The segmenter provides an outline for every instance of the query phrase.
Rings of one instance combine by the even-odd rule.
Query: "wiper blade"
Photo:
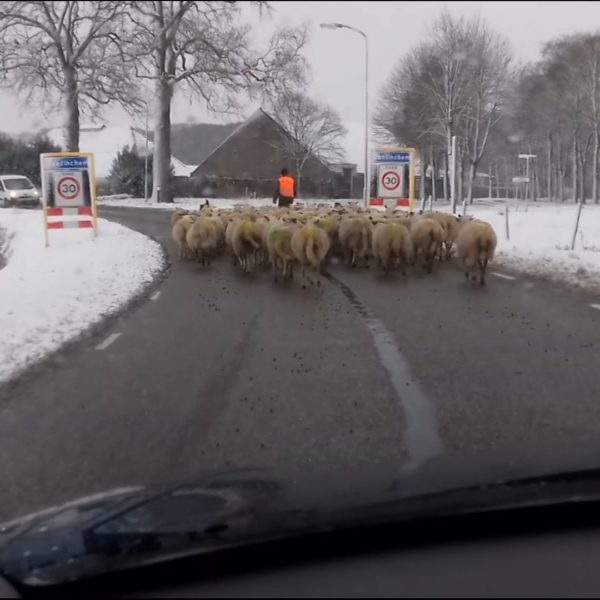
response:
[[[47,522],[44,531],[34,527],[13,538],[0,549],[0,569],[12,582],[31,585],[59,584],[85,577],[166,560],[252,544],[310,535],[455,515],[461,515],[520,508],[600,500],[600,468],[537,477],[523,478],[432,493],[410,495],[410,479],[401,486],[391,485],[354,494],[339,488],[328,491],[295,486],[283,480],[242,478],[190,487],[181,486],[159,494],[145,494],[141,501],[131,499],[129,504],[119,503],[87,520],[70,524]]]

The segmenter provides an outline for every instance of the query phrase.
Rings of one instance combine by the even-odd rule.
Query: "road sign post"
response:
[[[69,228],[92,229],[96,238],[98,229],[97,222],[95,173],[94,155],[90,153],[80,152],[46,153],[40,155],[40,168],[42,184],[42,194],[45,237],[46,248],[49,244],[49,229],[65,229]]]
[[[372,163],[374,167],[374,171],[377,175],[377,185],[376,198],[369,197],[369,206],[405,206],[411,209],[414,207],[416,167],[416,152],[415,148],[395,147],[374,148]]]

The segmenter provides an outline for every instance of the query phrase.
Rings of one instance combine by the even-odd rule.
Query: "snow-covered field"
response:
[[[569,250],[578,207],[570,203],[553,203],[543,202],[529,203],[526,211],[523,202],[508,201],[509,211],[509,241],[505,237],[505,200],[481,199],[467,209],[467,213],[490,222],[496,230],[498,237],[498,249],[495,264],[500,265],[560,281],[565,281],[574,287],[586,287],[600,292],[600,206],[584,205],[574,251]],[[106,197],[100,202],[105,205],[171,210],[175,207],[196,210],[205,201],[200,198],[177,198],[174,204],[163,204],[147,203],[142,199]],[[210,199],[210,204],[215,207],[230,208],[242,202],[238,200],[222,199]],[[248,205],[260,207],[272,205],[270,198],[243,201]],[[318,203],[333,204],[333,201],[305,200],[307,206]],[[433,209],[445,210],[449,209],[438,204]],[[338,200],[344,204],[350,200]]]
[[[577,213],[577,206],[573,204],[530,203],[526,212],[523,203],[516,205],[513,201],[509,201],[509,239],[506,238],[505,213],[505,203],[482,202],[467,209],[467,213],[487,221],[494,227],[498,238],[498,247],[494,264],[545,277],[557,281],[563,281],[574,287],[583,287],[600,292],[600,205],[584,205],[582,212],[574,249],[570,250]]]
[[[105,317],[116,311],[137,294],[161,272],[164,260],[160,245],[141,234],[117,224],[99,220],[99,236],[94,241],[91,230],[68,230],[50,231],[50,247],[44,247],[42,212],[3,208],[0,212],[1,239],[4,246],[1,250],[8,262],[0,271],[0,381],[6,381],[24,367],[56,349]]]

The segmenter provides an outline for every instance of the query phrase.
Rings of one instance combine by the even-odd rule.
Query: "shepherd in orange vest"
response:
[[[281,171],[281,176],[278,180],[278,182],[273,199],[273,203],[275,203],[279,200],[278,206],[282,207],[289,207],[292,203],[296,195],[296,183],[293,177],[288,175],[288,170],[284,168]]]

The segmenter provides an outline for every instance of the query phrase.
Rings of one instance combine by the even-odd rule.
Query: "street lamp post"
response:
[[[362,36],[365,42],[365,123],[364,146],[364,175],[363,200],[365,207],[368,207],[370,190],[369,163],[369,150],[368,146],[369,140],[369,113],[368,74],[368,64],[369,60],[368,49],[368,39],[366,34],[362,31],[351,26],[340,23],[326,22],[328,23],[321,23],[320,27],[324,29],[348,29]]]

